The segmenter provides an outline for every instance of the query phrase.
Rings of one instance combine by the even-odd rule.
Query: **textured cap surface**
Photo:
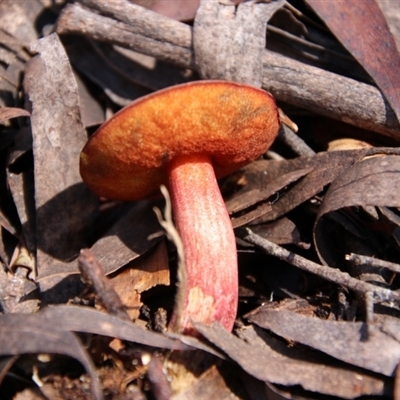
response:
[[[221,81],[198,81],[168,88],[151,94],[135,101],[123,109],[103,125],[98,130],[89,140],[81,153],[80,166],[81,175],[85,183],[100,196],[112,199],[127,200],[138,200],[154,193],[161,184],[166,184],[167,164],[169,160],[182,154],[209,154],[217,177],[224,176],[257,158],[269,148],[276,136],[279,128],[279,119],[275,101],[269,93],[257,88],[237,83]]]

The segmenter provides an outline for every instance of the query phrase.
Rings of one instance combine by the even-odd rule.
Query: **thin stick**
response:
[[[392,301],[400,302],[400,293],[390,291],[391,290],[372,285],[372,284],[355,279],[348,274],[340,271],[336,269],[317,264],[279,246],[253,233],[250,229],[246,229],[247,235],[243,238],[247,241],[263,249],[266,253],[274,256],[307,272],[317,275],[329,281],[347,288],[365,296],[370,292],[375,302]]]
[[[383,260],[374,257],[351,253],[347,255],[346,254],[345,259],[355,264],[355,265],[359,265],[370,266],[378,268],[384,268],[397,273],[400,273],[400,266],[399,264]]]
[[[280,140],[291,148],[292,151],[296,154],[300,156],[313,156],[316,154],[305,142],[302,138],[301,138],[287,126],[285,124],[281,124],[281,127],[278,134],[278,140]]]
[[[93,254],[89,249],[82,249],[78,258],[78,265],[84,282],[91,285],[94,289],[101,303],[109,313],[116,316],[125,321],[131,321],[126,309],[117,293],[116,293],[110,280],[106,277],[102,266],[96,259]]]

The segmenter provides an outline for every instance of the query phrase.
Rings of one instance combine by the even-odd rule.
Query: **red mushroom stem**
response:
[[[238,281],[236,248],[233,230],[215,178],[226,176],[262,155],[271,145],[277,134],[280,122],[276,105],[272,96],[263,90],[239,83],[223,81],[197,81],[161,90],[133,102],[100,127],[83,148],[80,160],[80,169],[82,177],[89,187],[100,196],[127,201],[139,200],[154,194],[160,186],[168,183],[172,198],[175,222],[183,243],[185,266],[179,270],[181,276],[177,299],[170,326],[175,331],[196,334],[191,320],[209,324],[216,320],[229,331],[233,328],[238,300]]]
[[[190,334],[195,334],[191,319],[209,324],[216,320],[225,328],[231,332],[235,320],[238,300],[237,256],[235,238],[230,219],[218,186],[210,156],[197,154],[188,156],[180,156],[173,159],[169,164],[169,188],[171,196],[175,223],[183,244],[185,264],[185,270],[178,289],[178,294],[170,326],[174,330]]]

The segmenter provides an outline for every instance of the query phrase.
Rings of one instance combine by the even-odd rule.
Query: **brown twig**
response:
[[[371,293],[375,302],[392,301],[400,302],[400,293],[394,292],[388,289],[379,287],[359,280],[352,277],[348,274],[340,271],[340,270],[317,264],[279,246],[255,234],[249,229],[247,229],[247,233],[244,237],[245,240],[263,249],[265,252],[278,258],[307,272],[317,275],[331,282],[338,284],[364,296]]]
[[[83,281],[93,287],[101,303],[108,312],[113,315],[118,317],[123,320],[127,321],[131,321],[126,309],[118,295],[115,291],[109,279],[105,276],[104,271],[100,263],[96,259],[93,254],[89,249],[83,249],[80,253],[78,260],[79,269],[81,273]]]
[[[313,156],[316,154],[305,142],[302,138],[301,138],[287,126],[282,123],[278,135],[278,140],[280,140],[288,146],[296,154],[300,156]]]
[[[263,54],[263,88],[269,91],[279,100],[336,119],[398,139],[400,125],[381,93],[377,88],[297,61],[266,50]],[[76,4],[68,5],[61,14],[57,24],[57,33],[62,34],[81,34],[97,40],[117,44],[154,57],[161,60],[171,62],[185,68],[196,69],[192,44],[193,31],[191,27],[169,19],[123,0],[106,1],[80,0],[86,5],[94,7],[103,14],[112,15],[112,18],[99,15]],[[196,63],[201,62],[196,58]]]
[[[352,253],[345,255],[345,259],[357,265],[369,266],[379,268],[384,268],[397,273],[400,273],[400,266],[399,264],[383,260],[368,256]]]

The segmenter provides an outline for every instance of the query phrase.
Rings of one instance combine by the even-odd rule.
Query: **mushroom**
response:
[[[160,90],[135,101],[117,113],[100,127],[88,141],[80,156],[80,172],[84,181],[98,196],[126,201],[138,200],[156,194],[161,184],[166,184],[171,194],[174,221],[182,241],[184,252],[184,268],[169,329],[189,334],[196,334],[192,321],[197,321],[207,324],[217,321],[227,330],[232,330],[236,316],[238,300],[238,271],[235,238],[228,214],[216,179],[227,175],[257,158],[269,148],[277,134],[279,126],[278,111],[272,96],[263,90],[247,85],[224,81],[197,81]]]

